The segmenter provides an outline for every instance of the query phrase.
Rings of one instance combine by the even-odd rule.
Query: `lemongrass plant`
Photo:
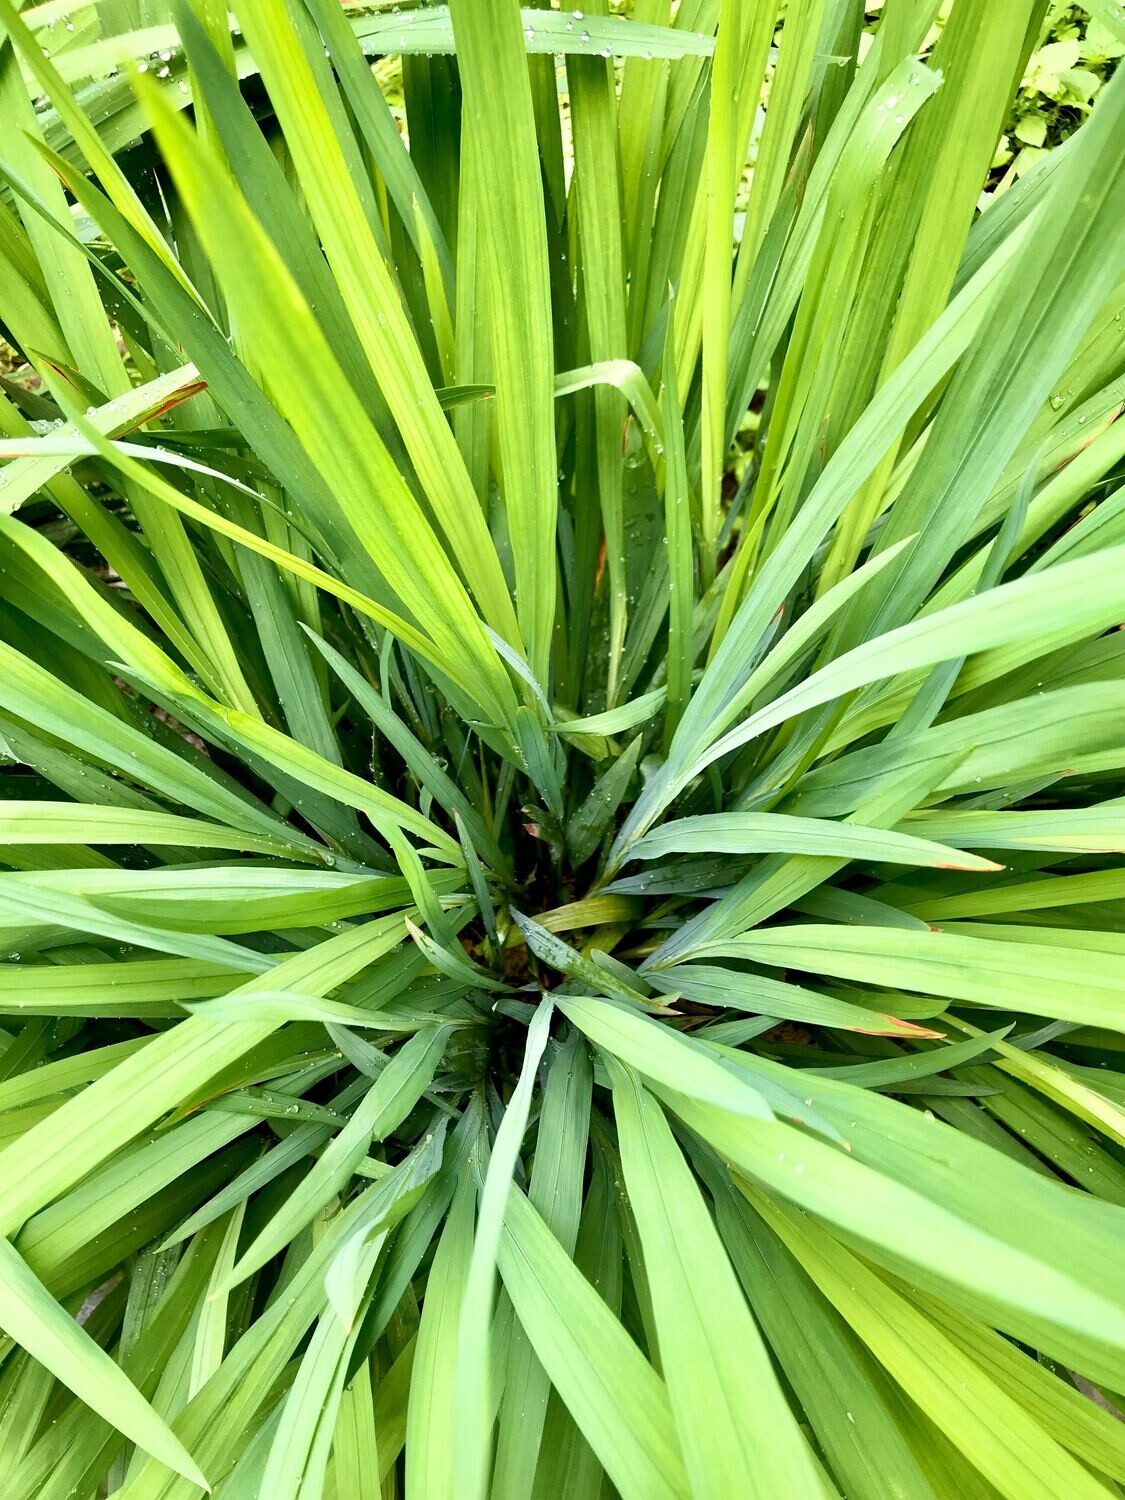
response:
[[[517,0],[383,7],[318,0],[0,2],[0,313],[15,372],[0,382],[0,1495],[15,1500],[353,1500],[1104,1500],[1125,1480],[1125,1160],[1125,795],[1125,611],[1124,78],[1112,79],[1074,135],[999,196],[980,198],[1027,58],[1039,42],[1045,0],[946,3],[884,1],[873,26],[856,0],[636,0],[630,15],[518,7]],[[1125,35],[1119,5],[1102,0],[1098,24]]]

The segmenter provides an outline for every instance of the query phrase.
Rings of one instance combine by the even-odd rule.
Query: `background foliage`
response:
[[[206,1483],[223,1500],[889,1500],[1106,1500],[1123,1482],[1125,801],[1123,80],[1121,5],[831,0],[638,0],[627,14],[457,0],[450,6],[341,6],[329,0],[55,0],[0,3],[0,317],[11,358],[0,389],[0,1481],[5,1500],[187,1500]]]

